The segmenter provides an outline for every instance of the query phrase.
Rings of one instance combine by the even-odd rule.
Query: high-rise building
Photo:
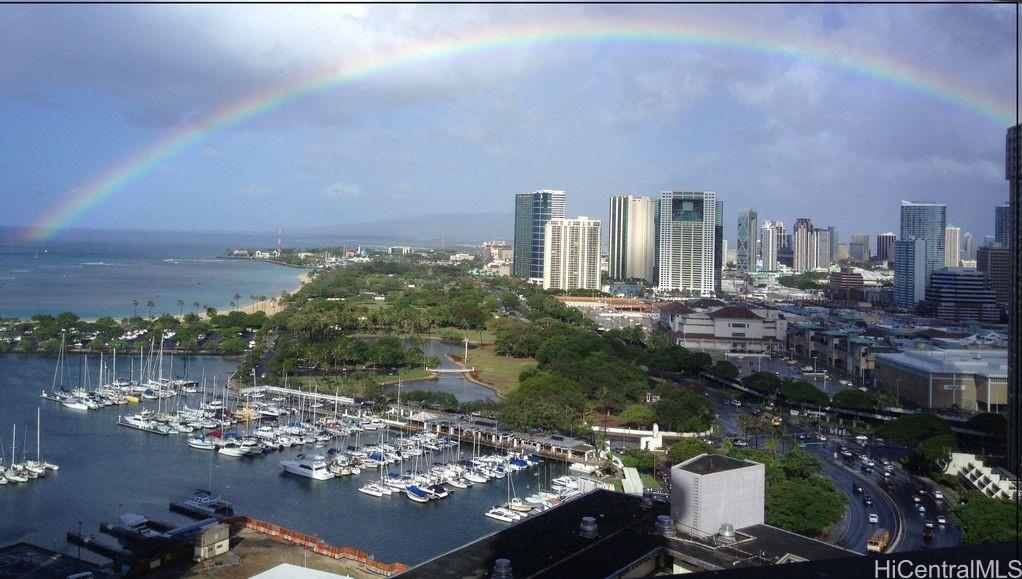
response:
[[[962,322],[972,320],[994,323],[1000,321],[1000,309],[996,302],[995,292],[991,287],[986,273],[975,269],[953,268],[945,268],[934,272],[927,287],[923,304],[920,309],[927,315],[931,315],[943,320]]]
[[[783,223],[769,220],[764,220],[760,231],[762,271],[776,271],[778,268],[778,252],[783,234]]]
[[[1010,234],[1011,214],[1009,204],[995,205],[995,242],[1003,245],[1010,246]]]
[[[960,228],[952,225],[947,225],[945,229],[944,266],[948,268],[956,268],[960,266],[961,257]]]
[[[660,198],[658,279],[658,289],[665,291],[676,290],[702,296],[713,296],[715,291],[715,271],[718,267],[716,261],[717,200],[715,192],[696,192],[663,191]]]
[[[829,259],[827,263],[822,265],[828,266],[838,260],[838,248],[840,244],[840,237],[838,229],[832,225],[827,228],[828,232],[829,246]]]
[[[539,190],[534,192],[516,195],[513,268],[512,272],[514,276],[538,281],[543,278],[544,265],[545,225],[551,218],[563,218],[565,209],[565,191]]]
[[[793,230],[794,268],[796,272],[804,272],[817,268],[817,253],[814,238],[815,238],[814,231],[810,218],[797,218]]]
[[[976,260],[976,250],[972,233],[967,232],[963,234],[963,260]]]
[[[926,243],[925,253],[926,269],[926,280],[936,270],[944,266],[945,253],[946,205],[935,203],[921,203],[901,201],[901,226],[900,239],[909,240],[914,238],[923,239]]]
[[[894,253],[895,249],[895,242],[897,238],[896,234],[892,232],[877,234],[877,250],[876,257],[878,261],[893,261],[895,257]]]
[[[727,253],[727,242],[724,236],[724,205],[723,200],[717,199],[715,203],[714,249],[714,292],[720,292],[722,285],[722,272],[725,264]]]
[[[548,289],[570,290],[575,289],[600,289],[601,220],[579,217],[575,219],[554,218],[549,220],[545,227],[543,288]]]
[[[609,251],[609,278],[618,280],[636,278],[653,283],[654,258],[655,248],[655,224],[656,202],[650,197],[624,195],[610,196]]]
[[[757,220],[757,212],[750,209],[741,209],[738,213],[736,258],[735,271],[740,275],[744,275],[753,270],[756,259],[757,237],[758,233]]]
[[[848,244],[841,242],[837,246],[836,252],[833,256],[833,262],[837,263],[849,260],[850,254],[850,250]]]
[[[816,268],[828,268],[833,261],[831,229],[815,228],[813,232],[812,244],[815,249],[816,257]]]
[[[924,239],[918,237],[910,239],[900,239],[895,242],[895,267],[893,305],[913,312],[917,305],[925,296],[926,280],[926,252],[927,244]]]
[[[987,274],[991,286],[997,297],[997,303],[1005,307],[1009,305],[1011,298],[1011,251],[1008,247],[1000,245],[979,248],[977,252],[976,269]]]
[[[1007,464],[1009,471],[1018,476],[1020,469],[1019,460],[1020,450],[1020,424],[1018,390],[1022,360],[1022,341],[1018,338],[1022,333],[1022,297],[1019,293],[1022,289],[1022,252],[1018,251],[1022,244],[1022,184],[1022,125],[1016,125],[1009,128],[1006,135],[1006,178],[1009,182],[1009,196],[1007,224],[1006,246],[1016,249],[1008,253],[1009,265],[1007,269],[1009,278],[1009,306],[1008,310],[1009,326],[1008,387],[1007,391],[1008,413],[1008,425]]]
[[[849,257],[854,263],[861,264],[867,264],[870,260],[870,238],[868,234],[852,234],[849,246]]]

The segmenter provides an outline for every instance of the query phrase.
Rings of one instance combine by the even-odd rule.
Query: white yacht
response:
[[[359,488],[359,492],[376,497],[380,497],[390,494],[390,489],[378,483],[370,483]]]
[[[329,480],[336,476],[330,471],[323,455],[298,455],[296,460],[292,460],[280,461],[280,465],[287,472],[310,478],[317,480]]]

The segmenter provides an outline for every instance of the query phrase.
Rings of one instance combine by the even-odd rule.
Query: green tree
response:
[[[803,403],[818,406],[826,406],[830,400],[827,395],[812,384],[804,381],[794,381],[786,380],[781,384],[778,394],[790,403],[801,404]]]
[[[668,457],[671,463],[675,464],[683,462],[701,454],[708,453],[713,453],[718,450],[712,445],[698,438],[684,438],[671,446],[668,452]]]
[[[651,426],[653,422],[654,414],[652,408],[642,405],[634,404],[628,406],[619,414],[618,419],[627,425],[641,427],[645,428]]]
[[[752,389],[764,394],[769,395],[775,394],[779,389],[781,385],[781,379],[773,373],[767,372],[756,372],[741,379],[742,384],[748,388]]]
[[[822,472],[823,467],[822,463],[805,449],[796,447],[788,451],[780,460],[780,465],[786,476],[790,478],[805,479],[810,479],[818,475]]]
[[[654,419],[664,431],[693,432],[702,432],[709,429],[715,417],[712,404],[704,397],[687,388],[671,387],[661,394],[661,398],[654,406]]]
[[[953,433],[949,433],[931,437],[921,442],[920,449],[920,453],[923,459],[932,465],[949,460],[951,453],[958,451],[959,447],[956,437]]]
[[[924,440],[951,432],[950,426],[935,415],[919,412],[898,417],[882,425],[876,429],[876,435],[886,441],[913,446]]]
[[[798,480],[780,480],[768,486],[765,499],[766,504],[765,519],[766,523],[795,533],[813,537],[818,537],[824,534],[826,530],[843,516],[848,497],[834,491],[833,482],[816,476],[812,481]]]
[[[739,375],[739,369],[732,363],[728,361],[718,361],[711,366],[707,371],[709,374],[726,381],[733,381],[737,379]]]
[[[967,493],[964,500],[952,511],[955,519],[963,531],[965,544],[973,544],[1006,541],[1018,541],[1022,532],[1016,516],[1016,505],[1011,502],[986,497],[981,491],[973,490]]]
[[[873,395],[867,392],[856,389],[848,389],[835,394],[832,401],[832,405],[836,407],[865,412],[875,411],[877,408],[877,398]]]

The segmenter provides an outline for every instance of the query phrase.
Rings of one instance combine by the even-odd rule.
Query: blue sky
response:
[[[379,75],[304,99],[209,138],[138,179],[75,224],[81,227],[204,230],[296,229],[438,212],[512,212],[514,193],[546,187],[567,190],[569,215],[606,216],[608,194],[655,194],[662,189],[711,189],[724,198],[730,238],[738,208],[753,207],[762,219],[812,218],[815,224],[838,226],[845,241],[850,233],[896,230],[899,199],[947,201],[951,221],[980,237],[992,232],[993,205],[1008,199],[1003,169],[1005,125],[904,88],[808,60],[720,49],[596,43],[528,47],[445,60]],[[493,27],[562,20],[637,16],[681,20],[693,17],[835,48],[865,46],[961,84],[999,103],[1013,103],[1014,9],[1010,6],[760,6],[753,7],[435,6],[7,6],[0,6],[0,172],[1,225],[32,225],[65,195],[186,122],[253,93],[334,64],[396,46]]]

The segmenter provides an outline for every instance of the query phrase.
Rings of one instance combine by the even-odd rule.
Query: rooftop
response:
[[[602,490],[593,492],[543,513],[529,518],[406,571],[401,578],[430,578],[440,576],[467,578],[489,577],[497,559],[508,558],[514,577],[610,577],[637,563],[646,562],[661,565],[664,558],[703,570],[724,570],[759,567],[792,558],[816,560],[855,556],[850,551],[766,525],[756,525],[737,530],[739,543],[732,545],[704,541],[693,537],[656,534],[656,516],[669,515],[669,505],[656,502],[643,507],[638,497]],[[578,531],[583,516],[595,517],[598,526],[596,538],[586,538]],[[674,571],[669,563],[661,572],[669,574]]]
[[[994,378],[1006,378],[1008,366],[1007,349],[977,350],[943,350],[909,350],[898,352],[876,354],[877,361],[888,363],[930,373],[945,373],[976,374]]]
[[[702,454],[678,465],[677,468],[700,475],[705,475],[748,467],[757,465],[757,463],[736,459],[727,456],[716,454]]]

